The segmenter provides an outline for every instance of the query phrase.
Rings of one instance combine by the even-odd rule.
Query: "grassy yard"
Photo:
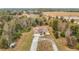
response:
[[[30,50],[31,45],[32,41],[32,31],[28,32],[26,32],[22,33],[22,35],[20,39],[20,40],[17,41],[17,45],[16,46],[13,50],[18,51],[26,51]]]

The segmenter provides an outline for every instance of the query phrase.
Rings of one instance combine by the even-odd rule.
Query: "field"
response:
[[[44,15],[51,16],[79,16],[79,12],[43,12]]]

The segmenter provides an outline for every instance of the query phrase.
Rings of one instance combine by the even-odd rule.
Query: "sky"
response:
[[[0,0],[0,8],[78,8],[79,6],[78,0]]]

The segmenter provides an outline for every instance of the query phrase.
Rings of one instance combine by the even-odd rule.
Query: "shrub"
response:
[[[15,32],[13,35],[13,40],[11,41],[16,41],[17,38],[20,38],[21,34],[20,30],[19,32]]]
[[[20,24],[16,24],[15,32],[16,31],[17,32],[22,30],[23,29]]]
[[[74,19],[71,19],[71,23],[74,23]]]
[[[31,29],[31,27],[27,27],[26,31],[27,30],[28,33]]]
[[[61,34],[61,37],[65,37],[65,32],[61,32],[60,36]]]
[[[55,38],[59,38],[58,33],[57,31],[53,31]]]
[[[1,28],[0,33],[1,36],[3,31],[3,30]]]

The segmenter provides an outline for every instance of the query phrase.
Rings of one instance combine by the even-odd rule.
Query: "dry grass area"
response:
[[[26,51],[30,50],[31,45],[32,41],[32,31],[28,32],[26,32],[22,33],[22,35],[18,42],[17,43],[16,47],[12,50],[19,51]]]
[[[47,40],[41,40],[43,41],[39,41],[38,44],[37,51],[52,51],[53,50],[52,47],[52,43]]]
[[[51,16],[79,16],[79,12],[43,12],[44,15]]]

